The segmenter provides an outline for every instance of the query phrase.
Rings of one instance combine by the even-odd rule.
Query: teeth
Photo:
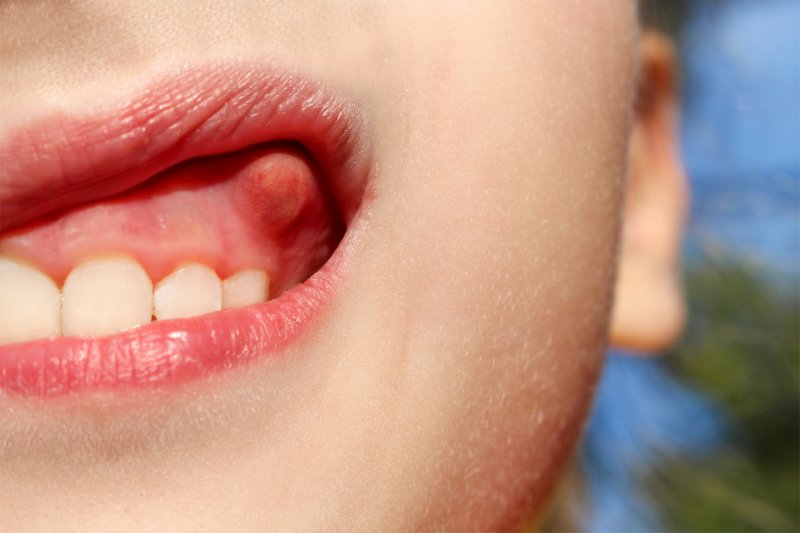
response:
[[[110,334],[150,322],[152,315],[153,290],[150,278],[138,262],[128,257],[116,257],[93,260],[76,267],[68,276],[64,284],[62,299],[63,310],[62,314],[64,335],[93,336]]]
[[[50,278],[38,269],[23,262],[0,257],[0,345],[58,336],[98,336],[112,334],[148,323],[153,319],[187,318],[217,311],[223,308],[238,308],[266,301],[269,296],[270,278],[265,271],[253,269],[239,271],[222,282],[212,268],[196,263],[186,263],[165,278],[155,287],[142,266],[135,260],[126,256],[114,255],[88,261],[74,268],[67,277],[61,291]]]
[[[197,263],[187,263],[162,280],[157,286],[154,293],[155,315],[157,319],[187,318],[220,310],[222,306],[222,289],[220,279],[214,271],[208,267]]]
[[[255,270],[250,269],[240,271],[225,280],[222,285],[222,308],[231,308],[244,307],[249,305],[266,301],[268,297],[269,280],[266,272],[259,270]]]
[[[61,306],[59,290],[53,281],[37,269],[22,263],[0,257],[0,344],[29,341],[33,339],[57,336],[61,333]]]

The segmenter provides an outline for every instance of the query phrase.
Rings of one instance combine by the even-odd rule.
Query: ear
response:
[[[653,31],[643,31],[639,52],[639,87],[629,152],[629,170],[618,272],[609,340],[614,347],[648,353],[658,352],[670,346],[680,335],[685,324],[686,308],[681,286],[680,265],[681,240],[688,206],[688,189],[678,144],[678,112],[676,61],[674,49],[669,39]]]

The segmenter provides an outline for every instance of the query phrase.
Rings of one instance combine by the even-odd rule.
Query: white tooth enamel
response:
[[[61,335],[61,301],[59,289],[50,278],[37,269],[23,263],[0,257],[0,344],[6,344]]]
[[[196,263],[186,263],[161,281],[156,287],[154,297],[156,318],[160,320],[176,318],[187,318],[220,310],[222,303],[222,291],[220,279],[214,271],[207,266]]]
[[[128,257],[117,256],[92,260],[78,266],[67,276],[62,292],[62,315],[64,335],[85,336],[98,336],[117,332],[150,322],[152,317],[152,283],[148,275],[137,261]]]
[[[252,304],[266,301],[268,297],[268,290],[269,280],[266,272],[259,270],[250,269],[240,271],[225,280],[222,285],[223,296],[222,297],[222,304],[223,308],[234,308],[247,306]]]

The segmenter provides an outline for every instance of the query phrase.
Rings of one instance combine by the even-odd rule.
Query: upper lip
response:
[[[223,64],[168,73],[121,106],[94,110],[86,116],[76,118],[60,114],[43,117],[17,129],[0,144],[0,231],[6,231],[52,211],[120,193],[152,177],[162,170],[190,158],[234,151],[259,143],[276,140],[292,140],[302,143],[319,164],[346,221],[353,217],[366,183],[367,171],[358,113],[346,99],[300,76],[253,64]]]
[[[0,231],[7,231],[53,211],[114,195],[135,186],[171,166],[190,158],[230,152],[272,140],[299,141],[316,161],[346,223],[352,225],[371,171],[357,108],[340,95],[302,77],[256,64],[208,65],[166,74],[121,106],[95,109],[85,116],[48,115],[15,130],[0,143]],[[0,389],[19,394],[51,395],[88,388],[154,384],[181,381],[277,350],[302,333],[326,300],[342,268],[342,249],[347,247],[347,235],[326,266],[301,285],[266,303],[188,319],[157,322],[104,338],[60,338],[0,347]]]

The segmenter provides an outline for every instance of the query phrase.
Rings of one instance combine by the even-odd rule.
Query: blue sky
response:
[[[800,3],[795,0],[763,0],[756,1],[698,2],[692,5],[682,41],[682,60],[684,69],[683,152],[690,176],[693,194],[693,208],[687,249],[691,258],[712,248],[746,258],[770,274],[795,279],[800,273]]]

